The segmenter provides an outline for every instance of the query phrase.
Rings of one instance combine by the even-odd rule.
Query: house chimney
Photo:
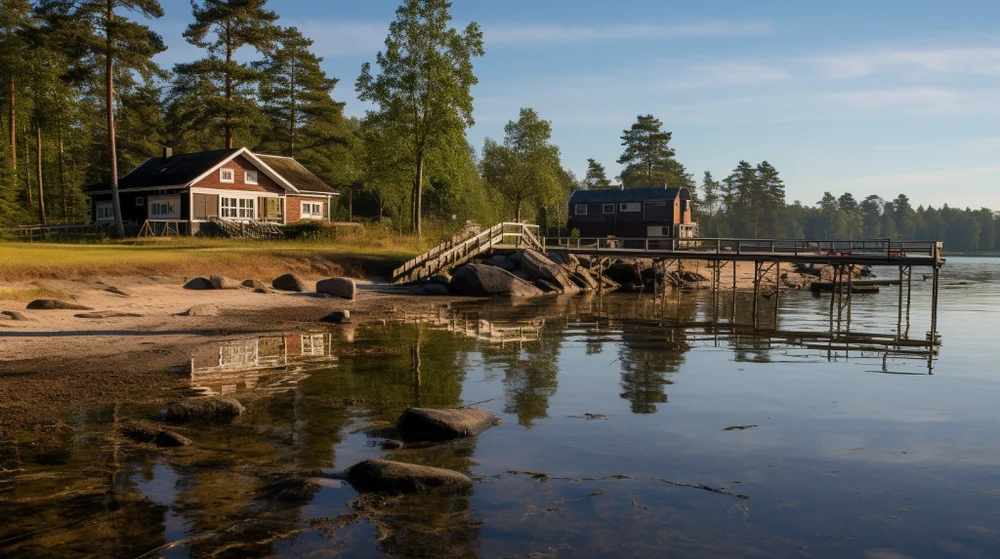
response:
[[[163,150],[163,158],[164,160],[169,159],[173,156],[173,148],[171,147],[164,147]]]

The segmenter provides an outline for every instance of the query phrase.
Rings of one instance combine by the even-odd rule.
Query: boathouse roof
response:
[[[572,192],[569,200],[569,204],[625,203],[664,200],[673,200],[679,196],[681,199],[690,200],[691,196],[689,191],[686,187],[670,188],[666,186],[661,187],[643,188],[611,189],[579,190]]]

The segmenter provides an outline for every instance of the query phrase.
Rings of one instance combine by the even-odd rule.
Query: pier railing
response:
[[[932,262],[940,259],[942,243],[935,241],[893,241],[885,239],[854,241],[775,240],[769,239],[706,238],[700,239],[668,238],[627,238],[605,237],[598,238],[574,237],[544,238],[545,248],[585,252],[646,253],[653,255],[662,255],[666,254],[718,256],[724,257],[739,256],[779,256],[835,258],[839,257],[880,260],[915,259],[925,258]]]

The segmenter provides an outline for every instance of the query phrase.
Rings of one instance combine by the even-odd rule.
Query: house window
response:
[[[254,185],[258,184],[258,175],[257,171],[245,171],[245,183]]]
[[[302,202],[302,210],[301,217],[304,219],[320,219],[324,218],[323,211],[323,203],[307,202]]]
[[[603,213],[606,214],[614,214],[614,204],[603,204]]]
[[[235,174],[233,169],[220,169],[220,183],[234,183],[234,178]]]
[[[149,204],[149,219],[180,219],[180,198],[176,197],[150,197]]]
[[[576,204],[575,207],[575,215],[580,216],[586,216],[587,214],[587,205],[585,204]]]
[[[114,218],[111,200],[104,202],[98,202],[96,206],[96,219],[98,222],[109,221],[113,221]]]
[[[144,197],[140,196],[139,196],[135,198],[135,206],[140,207],[144,206],[144,201],[145,203]]]
[[[619,211],[625,213],[625,212],[632,213],[636,213],[641,211],[641,203],[621,203],[620,206]]]
[[[308,335],[301,335],[302,356],[321,356],[325,354],[325,335],[321,334],[312,334]]]
[[[220,216],[225,219],[255,219],[256,215],[255,206],[256,198],[220,197]]]

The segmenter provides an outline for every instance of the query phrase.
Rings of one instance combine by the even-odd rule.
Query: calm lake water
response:
[[[197,444],[169,452],[140,448],[113,438],[115,419],[155,418],[161,410],[123,404],[118,408],[66,410],[73,432],[37,444],[0,447],[0,555],[15,557],[326,557],[859,557],[877,559],[1000,556],[1000,382],[996,331],[1000,321],[1000,260],[951,258],[942,275],[939,354],[931,357],[918,343],[890,347],[858,334],[897,334],[897,287],[854,298],[851,308],[852,345],[830,341],[829,297],[794,291],[761,303],[758,333],[726,322],[752,323],[750,294],[724,294],[716,307],[710,292],[682,293],[663,301],[647,295],[609,295],[535,302],[458,305],[424,316],[403,316],[341,330],[262,335],[211,343],[182,364],[193,391],[238,395],[248,412],[234,425],[180,429]],[[372,456],[457,469],[476,477],[473,492],[414,496],[354,507],[355,491],[333,479],[347,466]],[[381,450],[398,415],[408,406],[451,407],[472,403],[500,414],[507,422],[473,439],[413,449]],[[909,330],[911,340],[924,340],[930,321],[930,285],[916,270]]]

